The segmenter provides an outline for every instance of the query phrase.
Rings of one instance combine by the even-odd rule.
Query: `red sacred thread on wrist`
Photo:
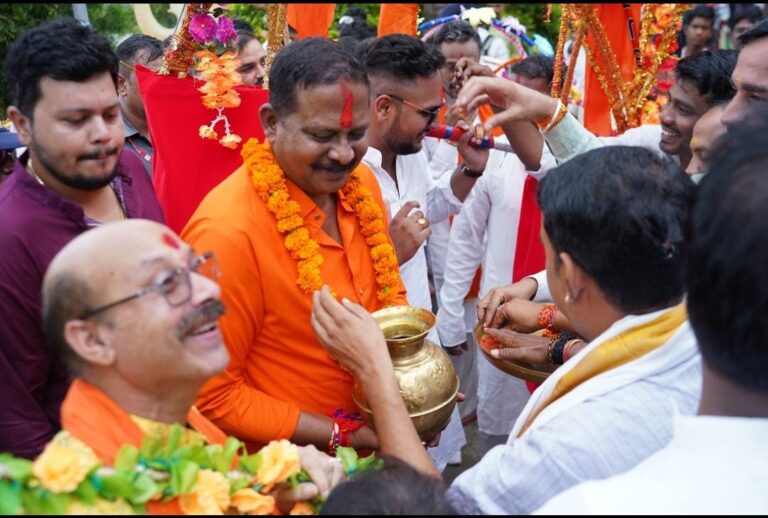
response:
[[[365,423],[361,415],[357,413],[349,412],[343,409],[337,409],[329,414],[333,419],[332,433],[328,446],[328,450],[331,455],[335,455],[338,447],[347,447],[351,446],[351,433],[363,427]]]
[[[555,328],[554,323],[555,315],[558,310],[557,306],[554,304],[546,304],[539,312],[537,318],[538,323],[541,329],[547,330],[553,332],[557,332]]]

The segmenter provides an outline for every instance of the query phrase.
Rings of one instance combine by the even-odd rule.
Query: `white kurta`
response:
[[[461,212],[454,220],[447,249],[445,280],[440,293],[441,305],[438,312],[438,331],[444,346],[452,346],[463,342],[476,321],[474,312],[469,316],[463,300],[470,288],[477,267],[482,263],[483,268],[479,296],[484,296],[492,288],[511,283],[524,186],[527,175],[525,167],[516,155],[492,150],[485,173],[476,183]],[[517,416],[527,401],[529,394],[524,382],[495,368],[482,354],[478,354],[478,427],[481,432],[493,435],[508,435]],[[553,162],[551,155],[545,152],[541,171],[546,171]],[[466,321],[471,321],[470,329],[466,328]]]
[[[381,152],[370,146],[362,161],[372,169],[379,183],[384,200],[388,206],[390,222],[393,217],[407,201],[418,201],[421,209],[430,221],[442,221],[460,210],[462,203],[453,193],[450,186],[450,178],[440,182],[435,182],[429,173],[427,159],[424,151],[411,155],[398,156],[396,160],[397,174],[397,184],[381,165],[382,159]],[[413,257],[400,267],[400,273],[407,292],[407,299],[410,305],[431,310],[432,306],[429,288],[425,246],[423,243]],[[448,463],[460,459],[461,449],[466,443],[466,438],[457,406],[446,429],[442,433],[439,447],[427,449],[438,470],[442,471]],[[427,337],[441,346],[436,329],[434,327]]]
[[[516,437],[526,417],[563,376],[578,366],[580,359],[610,338],[652,320],[660,315],[661,311],[639,316],[629,315],[619,320],[550,376],[531,397],[517,421],[507,444],[495,447],[474,466],[460,475],[448,490],[448,498],[460,514],[528,514],[544,505],[549,499],[582,482],[604,478],[626,472],[668,444],[673,434],[673,416],[680,413],[692,415],[698,406],[701,388],[701,364],[694,336],[687,321],[672,335],[666,344],[636,359],[587,380],[545,408],[522,436]]]
[[[668,446],[626,473],[608,479],[583,483],[563,493],[538,510],[536,514],[684,514],[688,515],[711,514],[731,515],[768,514],[768,419],[706,416],[676,416],[674,422],[674,437]]]

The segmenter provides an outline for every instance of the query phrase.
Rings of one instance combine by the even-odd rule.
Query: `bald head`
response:
[[[46,335],[51,344],[74,369],[79,365],[77,356],[68,344],[64,336],[64,328],[67,321],[80,318],[83,314],[112,299],[116,294],[113,280],[134,269],[140,257],[166,241],[175,243],[176,248],[184,244],[173,232],[165,226],[149,220],[130,219],[124,221],[103,225],[83,233],[68,243],[54,258],[50,264],[43,281],[43,324]],[[111,324],[109,313],[97,316],[104,324]]]
[[[43,281],[43,324],[49,341],[80,376],[102,388],[113,387],[113,395],[126,390],[141,390],[158,397],[184,387],[192,394],[211,376],[225,369],[229,359],[218,329],[218,320],[224,311],[216,278],[219,271],[212,255],[195,256],[194,251],[166,226],[148,220],[132,219],[101,226],[83,233],[65,246],[52,261]]]

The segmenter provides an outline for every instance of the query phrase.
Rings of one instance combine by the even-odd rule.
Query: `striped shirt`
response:
[[[537,509],[554,496],[583,481],[606,478],[627,471],[669,443],[673,433],[673,417],[678,414],[691,415],[697,410],[701,386],[700,356],[695,355],[690,360],[665,371],[659,372],[578,405],[523,435],[491,450],[473,467],[460,475],[448,489],[448,498],[460,514],[528,514]]]

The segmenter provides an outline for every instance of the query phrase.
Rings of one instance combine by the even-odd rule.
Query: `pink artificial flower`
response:
[[[207,14],[203,13],[199,13],[194,16],[190,22],[189,27],[189,34],[195,41],[201,44],[206,44],[211,41],[215,37],[218,27],[215,19]]]
[[[224,16],[218,17],[218,24],[215,37],[218,42],[223,45],[226,46],[235,41],[237,37],[237,33],[234,27],[232,20]]]

